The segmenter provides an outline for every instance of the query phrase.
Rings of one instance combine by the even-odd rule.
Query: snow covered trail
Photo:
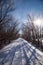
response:
[[[1,50],[0,51],[0,65],[43,65],[43,53],[34,47],[26,41],[24,39],[20,38],[16,40],[12,42],[12,43],[5,47]]]

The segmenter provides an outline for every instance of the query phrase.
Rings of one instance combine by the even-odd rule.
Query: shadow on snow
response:
[[[19,45],[10,49],[11,49],[0,53],[0,65],[4,65],[4,64],[9,62],[9,64],[8,65],[43,65],[40,63],[39,59],[36,57],[40,55],[38,53],[36,53],[35,49],[32,49],[32,47],[30,46],[27,43],[23,42],[23,44]],[[28,57],[28,55],[30,56]],[[30,55],[29,55],[30,52]],[[23,61],[24,58],[24,61]],[[9,51],[7,52],[7,51]],[[28,53],[28,55],[27,54]],[[38,64],[37,64],[38,63]],[[6,65],[7,65],[7,64]]]

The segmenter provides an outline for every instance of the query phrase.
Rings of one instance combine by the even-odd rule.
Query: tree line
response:
[[[27,22],[24,24],[23,25],[22,29],[23,35],[22,33],[22,38],[26,39],[29,43],[30,42],[37,47],[40,47],[38,48],[43,49],[43,41],[42,43],[43,37],[43,26],[41,27],[42,26],[38,27],[40,26],[34,24],[34,17],[29,14],[27,16]]]
[[[10,43],[11,41],[17,39],[19,37],[21,37],[25,39],[29,42],[32,42],[34,45],[39,46],[42,48],[43,45],[42,44],[43,33],[42,35],[43,31],[43,26],[42,29],[40,25],[40,27],[34,25],[33,20],[34,22],[34,17],[29,14],[28,13],[27,20],[27,21],[24,25],[23,23],[21,29],[18,28],[19,25],[18,20],[14,19],[13,20],[12,11],[15,11],[16,8],[14,4],[14,0],[0,0],[0,48],[1,48],[6,45]],[[19,34],[19,31],[22,30],[22,35]],[[39,32],[39,30],[40,30],[40,31]]]
[[[11,11],[15,11],[16,8],[14,4],[14,0],[0,0],[0,48],[1,48],[5,45],[9,43],[10,43],[11,40],[18,38],[19,33],[18,35],[19,29],[17,29],[18,27],[18,23],[16,19],[14,20],[13,21],[13,17],[11,13],[13,12]]]

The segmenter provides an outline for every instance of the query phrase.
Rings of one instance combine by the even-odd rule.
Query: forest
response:
[[[34,23],[34,17],[36,16],[30,15],[30,12],[27,16],[27,22],[22,24],[22,26],[23,27],[19,28],[20,23],[19,23],[17,18],[14,19],[12,15],[12,12],[16,10],[17,9],[15,5],[15,1],[14,3],[15,0],[0,0],[0,49],[7,45],[11,43],[11,41],[12,41],[20,37],[28,41],[28,42],[32,42],[30,43],[39,49],[43,51],[43,26],[39,25],[41,26],[35,25],[37,23]],[[21,29],[22,33],[22,34],[19,33]],[[37,19],[36,21],[38,22]],[[42,20],[42,22],[43,22],[43,21]]]

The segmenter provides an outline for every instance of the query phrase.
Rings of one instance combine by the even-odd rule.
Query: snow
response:
[[[0,65],[43,65],[43,53],[33,46],[32,47],[31,43],[29,43],[25,40],[21,38],[18,38],[17,40],[10,42],[12,43],[8,45],[1,50],[0,51]]]

